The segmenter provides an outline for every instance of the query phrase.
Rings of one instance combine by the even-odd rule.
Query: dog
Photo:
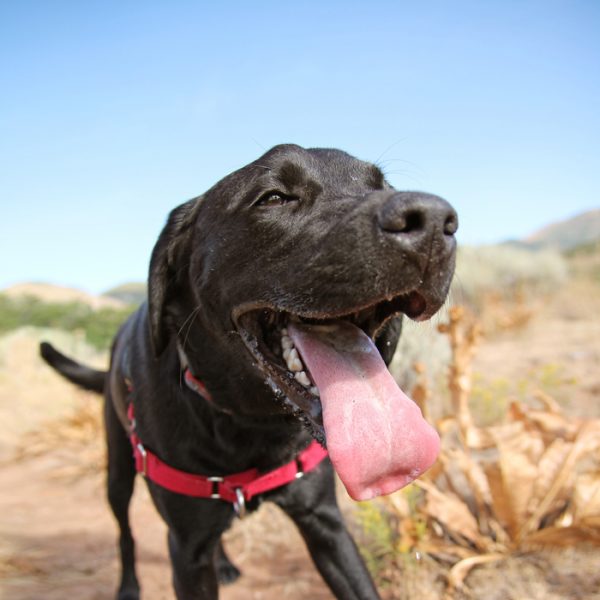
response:
[[[173,210],[153,250],[150,263],[147,300],[124,324],[113,342],[109,372],[98,371],[76,363],[45,343],[40,346],[43,358],[69,380],[86,389],[104,393],[108,462],[108,499],[119,526],[122,569],[118,600],[138,600],[140,592],[134,561],[134,542],[127,515],[136,472],[144,473],[154,504],[167,524],[174,587],[178,600],[217,599],[219,584],[235,580],[240,573],[226,555],[220,539],[235,518],[257,509],[263,500],[273,501],[291,517],[303,536],[317,568],[337,599],[366,600],[380,597],[344,523],[335,499],[334,468],[353,499],[363,500],[391,492],[414,480],[435,461],[440,440],[386,370],[399,340],[403,315],[419,321],[429,318],[444,304],[454,271],[458,218],[450,204],[435,195],[394,190],[378,167],[336,149],[305,149],[295,145],[278,145],[247,166],[226,176],[208,191]]]

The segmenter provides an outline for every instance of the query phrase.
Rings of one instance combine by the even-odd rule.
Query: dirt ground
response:
[[[36,340],[49,332],[20,331],[0,340],[0,592],[1,600],[57,600],[64,597],[105,600],[114,597],[118,571],[114,524],[104,499],[101,442],[93,429],[82,428],[83,436],[95,437],[91,441],[50,435],[57,418],[65,419],[85,404],[98,411],[96,397],[72,389],[37,359]],[[503,332],[483,342],[475,365],[481,385],[531,380],[555,389],[560,401],[572,412],[584,416],[600,415],[600,328],[598,288],[573,284],[547,302],[540,302],[531,320],[518,330]],[[244,573],[238,582],[221,590],[223,600],[332,599],[317,574],[295,529],[275,507],[265,506],[256,515],[236,524],[225,540],[231,556]],[[600,598],[600,552],[584,548],[559,552],[516,557],[474,570],[466,581],[471,591],[465,598],[518,599]],[[145,600],[173,600],[164,527],[151,504],[143,482],[138,480],[132,510],[133,527],[138,544],[139,575]],[[407,561],[405,590],[383,590],[386,598],[440,598],[443,587],[443,571],[426,560],[419,566]],[[93,355],[80,340],[77,344],[61,348],[100,365],[104,357]],[[342,498],[344,507],[351,511],[350,502]],[[59,345],[68,341],[54,338]]]

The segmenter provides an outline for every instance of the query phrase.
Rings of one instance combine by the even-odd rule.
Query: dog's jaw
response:
[[[327,329],[335,326],[337,322],[347,322],[357,326],[373,340],[389,319],[399,314],[404,314],[415,320],[426,318],[440,306],[434,306],[419,290],[412,290],[372,301],[365,306],[356,306],[349,310],[321,312],[317,310],[306,310],[301,312],[289,311],[282,307],[268,305],[246,304],[233,311],[232,320],[264,381],[269,386],[284,409],[299,418],[310,430],[312,435],[322,443],[326,443],[323,424],[319,390],[312,377],[310,371],[302,361],[288,333],[288,324],[295,322],[309,324],[314,327]]]
[[[308,389],[314,385],[304,386],[294,377],[298,371],[290,370],[284,357],[284,345],[288,345],[287,325],[290,317],[286,312],[267,309],[256,309],[244,312],[235,320],[237,329],[262,378],[271,389],[284,411],[290,413],[303,422],[316,440],[325,445],[325,438],[322,419],[322,411],[317,390]]]
[[[270,308],[259,308],[243,311],[235,318],[236,326],[265,382],[269,385],[284,408],[302,421],[318,441],[329,448],[332,460],[351,496],[356,499],[365,499],[393,491],[407,484],[427,469],[435,459],[439,446],[437,434],[423,419],[418,407],[400,390],[389,373],[374,343],[374,338],[388,319],[398,314],[401,306],[416,319],[426,311],[427,301],[419,292],[414,291],[341,315],[304,316]],[[361,433],[371,438],[375,431],[377,439],[366,445]]]

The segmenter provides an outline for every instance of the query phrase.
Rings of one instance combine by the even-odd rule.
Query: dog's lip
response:
[[[301,385],[294,379],[294,375],[281,364],[268,348],[265,338],[258,329],[262,328],[258,318],[254,318],[253,313],[259,313],[267,309],[262,304],[260,307],[244,311],[238,317],[236,327],[240,336],[265,378],[265,382],[271,387],[275,395],[282,404],[286,410],[305,423],[312,432],[313,436],[324,445],[325,441],[325,435],[322,417],[322,408],[318,397]]]
[[[373,338],[387,320],[397,314],[404,314],[410,318],[419,321],[428,319],[436,310],[431,310],[424,294],[418,288],[396,293],[383,295],[367,302],[350,307],[327,310],[311,309],[300,309],[282,304],[261,301],[241,303],[232,310],[231,316],[236,329],[240,329],[240,319],[244,314],[265,310],[288,315],[301,319],[322,321],[358,318],[359,315],[373,311],[371,327],[367,333]]]

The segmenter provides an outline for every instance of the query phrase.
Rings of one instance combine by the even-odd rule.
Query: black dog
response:
[[[240,574],[224,554],[220,539],[236,514],[254,510],[263,499],[275,502],[291,517],[304,537],[315,564],[337,598],[347,600],[379,597],[336,505],[332,463],[353,498],[365,499],[400,488],[423,472],[436,457],[439,441],[414,404],[397,388],[387,370],[400,334],[402,313],[416,320],[428,319],[443,304],[454,272],[456,213],[444,199],[421,193],[395,191],[378,168],[337,150],[277,146],[256,161],[224,178],[206,193],[173,210],[153,252],[150,266],[148,300],[122,327],[114,343],[109,373],[91,370],[70,360],[43,343],[42,356],[68,379],[87,389],[104,391],[108,454],[108,497],[120,528],[122,579],[118,595],[119,600],[139,598],[128,512],[136,470],[145,473],[154,503],[168,525],[174,585],[178,599],[218,598],[218,581],[232,581]],[[327,459],[315,441],[328,448]]]

